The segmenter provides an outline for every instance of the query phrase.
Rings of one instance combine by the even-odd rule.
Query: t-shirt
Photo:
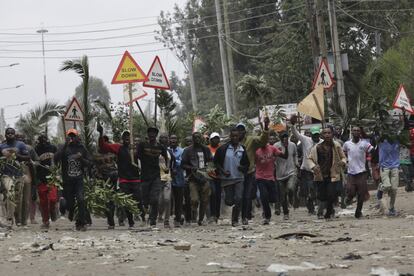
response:
[[[82,144],[72,144],[72,143],[65,146],[61,147],[55,155],[55,161],[62,162],[62,177],[67,178],[77,179],[82,178],[85,172],[87,167],[90,163],[90,158],[89,154],[86,149]],[[76,157],[80,152],[81,158]]]
[[[235,148],[230,144],[227,149],[226,152],[223,167],[224,170],[230,172],[230,176],[225,178],[227,179],[225,180],[231,180],[242,179],[244,178],[244,174],[238,169],[240,165],[240,162],[243,156],[244,151],[245,151],[243,147],[239,145]]]
[[[162,145],[158,143],[154,144],[151,144],[147,142],[142,142],[138,145],[137,154],[138,157],[141,162],[141,176],[143,181],[148,181],[160,178],[160,171],[159,160],[160,154],[167,158],[167,148]]]
[[[333,162],[333,150],[334,144],[322,143],[317,145],[317,155],[318,161],[323,178],[326,178],[331,177],[331,170]]]
[[[400,159],[400,164],[403,165],[410,165],[412,164],[410,154],[410,149],[402,145],[401,144],[400,151],[400,155],[399,153]]]
[[[366,171],[366,161],[367,155],[373,148],[369,142],[364,140],[359,140],[356,144],[351,140],[344,143],[343,150],[346,154],[348,159],[348,174],[355,175]]]
[[[212,156],[210,150],[205,146],[198,147],[190,146],[186,148],[185,148],[183,153],[182,156],[182,165],[189,166],[205,171],[207,171],[208,163],[212,161]],[[187,171],[187,176],[191,175],[191,171]]]
[[[39,180],[42,184],[47,182],[47,178],[46,177],[50,174],[50,170],[44,167],[50,167],[53,163],[54,154],[55,154],[57,150],[56,146],[55,146],[51,144],[47,143],[45,144],[38,144],[35,148],[36,153],[39,157],[40,164],[43,166],[37,166],[37,176]]]
[[[17,153],[21,155],[28,155],[28,151],[26,146],[23,142],[17,141],[12,142],[14,143],[8,144],[7,142],[0,144],[0,153],[3,157],[5,155],[7,151],[11,151]],[[13,176],[18,177],[23,176],[22,171],[18,168],[20,167],[17,161],[12,163],[8,162],[7,163],[4,167],[1,173],[5,175],[13,177]]]
[[[275,181],[274,171],[275,173],[275,162],[277,155],[278,155],[282,154],[280,150],[279,149],[275,147],[270,145],[266,145],[265,147],[260,148],[256,150],[255,158],[256,164],[256,179],[271,180]]]
[[[220,146],[219,144],[217,147],[213,147],[210,145],[208,145],[208,147],[213,157],[214,157],[215,154],[217,150]]]
[[[399,142],[389,143],[386,139],[385,141],[379,144],[379,163],[381,168],[385,168],[390,169],[398,168],[400,165],[399,153],[399,149],[400,147]]]
[[[297,172],[296,164],[298,164],[297,155],[297,147],[294,143],[289,141],[288,146],[288,158],[286,159],[280,158],[282,157],[277,157],[275,162],[276,168],[276,179],[279,180],[284,180],[296,174]],[[285,152],[285,148],[280,141],[274,145],[274,146],[279,149],[283,152]]]

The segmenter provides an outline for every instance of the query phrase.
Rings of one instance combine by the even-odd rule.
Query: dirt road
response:
[[[64,219],[58,220],[48,232],[41,232],[38,225],[21,228],[5,233],[0,233],[0,275],[7,275],[368,275],[372,272],[387,272],[391,275],[414,273],[414,193],[409,194],[400,189],[397,200],[397,207],[401,214],[397,219],[379,216],[373,207],[374,203],[373,198],[364,208],[365,219],[355,220],[351,209],[339,210],[340,217],[328,222],[309,216],[304,208],[292,211],[290,221],[283,221],[281,217],[274,216],[270,226],[260,226],[260,213],[256,215],[257,219],[247,227],[232,228],[226,218],[217,225],[210,225],[203,227],[194,226],[185,228],[152,230],[138,227],[136,231],[128,231],[125,226],[107,231],[105,219],[94,219],[94,225],[85,232],[73,232],[71,223]],[[301,233],[306,235],[301,234],[283,239],[280,234]]]

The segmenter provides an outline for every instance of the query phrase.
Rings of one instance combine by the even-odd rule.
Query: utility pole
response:
[[[226,54],[223,43],[223,35],[224,37],[223,25],[221,16],[221,9],[219,0],[215,0],[216,14],[217,17],[218,35],[220,52],[222,69],[223,80],[224,88],[226,111],[227,116],[230,117],[232,114],[229,91],[228,78],[228,69],[226,57]]]
[[[375,42],[376,54],[378,58],[381,54],[381,34],[377,29],[375,32]]]
[[[235,95],[235,82],[234,69],[233,52],[230,46],[226,45],[228,63],[229,75],[230,92],[233,111],[233,113],[237,113],[238,108],[237,105],[237,99]],[[231,33],[228,15],[228,4],[227,0],[223,0],[224,25],[226,41],[230,41],[230,33]]]
[[[328,55],[327,50],[327,45],[325,28],[323,14],[323,0],[315,0],[315,3],[317,27],[319,42],[320,51],[322,58],[327,58]]]
[[[192,61],[190,46],[188,35],[188,29],[187,22],[185,22],[183,28],[185,43],[185,52],[187,60],[187,66],[189,74],[190,84],[191,96],[193,111],[195,112],[198,110],[197,105],[197,99],[195,83],[194,76]]]
[[[43,76],[44,88],[45,102],[47,102],[47,89],[46,74],[46,70],[45,55],[44,38],[44,34],[48,32],[49,31],[43,28],[39,30],[36,32],[41,34],[42,42],[42,48],[43,66]],[[47,137],[48,129],[48,122],[46,122],[45,129],[45,133]]]
[[[318,63],[318,58],[320,53],[320,49],[318,43],[316,34],[315,21],[313,2],[312,0],[306,0],[307,8],[307,16],[309,27],[309,35],[311,44],[313,60],[314,67],[314,71],[315,73],[318,69],[319,64]]]
[[[334,58],[335,70],[336,82],[338,98],[339,105],[342,112],[345,117],[349,116],[347,113],[346,98],[344,86],[344,81],[342,67],[341,57],[337,25],[336,13],[335,8],[335,0],[328,0],[328,8],[331,31],[332,45],[332,50]]]

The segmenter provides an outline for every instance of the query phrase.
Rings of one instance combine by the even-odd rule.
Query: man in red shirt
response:
[[[279,149],[269,144],[258,149],[255,154],[256,170],[256,182],[259,188],[261,201],[262,203],[264,213],[264,217],[263,225],[268,225],[271,217],[271,211],[269,203],[275,203],[277,194],[276,190],[275,177],[275,163],[276,157],[280,157],[284,159],[288,159],[288,151],[286,146],[285,154]]]

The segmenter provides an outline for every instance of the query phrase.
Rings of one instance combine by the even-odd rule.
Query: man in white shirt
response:
[[[355,213],[356,218],[362,218],[362,210],[363,202],[369,199],[369,194],[368,190],[367,181],[366,159],[367,155],[373,148],[369,142],[361,139],[361,131],[360,127],[356,126],[352,130],[352,140],[348,141],[344,144],[343,149],[348,159],[348,170],[347,193],[348,194],[347,203],[351,203],[354,196],[357,196],[357,207]]]

